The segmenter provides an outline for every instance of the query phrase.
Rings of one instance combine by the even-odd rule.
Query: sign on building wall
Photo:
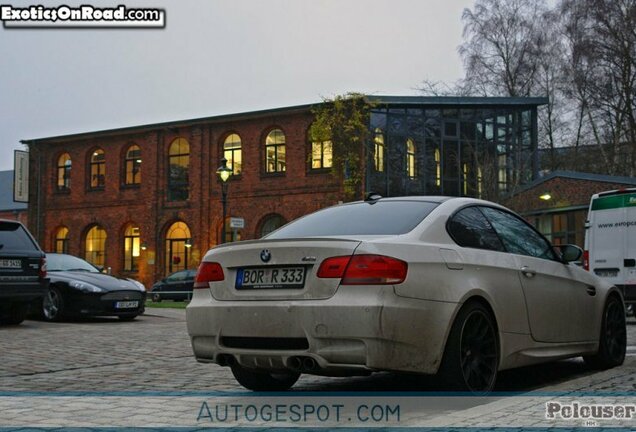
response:
[[[13,200],[16,202],[21,202],[28,203],[29,179],[29,153],[25,151],[14,150],[14,189]]]

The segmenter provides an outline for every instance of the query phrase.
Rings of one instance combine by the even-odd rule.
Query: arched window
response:
[[[168,173],[168,201],[183,201],[188,199],[189,195],[189,165],[190,147],[188,141],[183,138],[176,138],[171,144],[169,150]]]
[[[409,138],[406,142],[406,170],[408,178],[416,178],[416,166],[415,149],[415,145],[413,140]]]
[[[64,153],[58,158],[57,165],[57,181],[56,185],[58,190],[70,190],[71,170],[71,158],[68,153]]]
[[[55,253],[59,253],[68,254],[68,236],[69,232],[68,228],[64,227],[59,227],[55,234],[54,245],[53,249]]]
[[[191,241],[191,235],[188,225],[180,221],[172,224],[166,232],[165,251],[165,270],[167,274],[186,269],[189,267]]]
[[[380,172],[384,172],[384,165],[385,151],[384,136],[382,131],[379,127],[375,129],[374,144],[374,166],[376,171]]]
[[[263,237],[268,234],[274,231],[282,226],[288,222],[281,216],[277,214],[273,214],[265,217],[263,221],[260,225],[261,226],[260,231],[260,237]]]
[[[105,155],[103,150],[97,149],[92,153],[90,161],[90,189],[103,189],[105,185]]]
[[[85,260],[100,268],[105,266],[106,243],[107,235],[106,231],[100,225],[95,225],[86,233],[85,240]]]
[[[316,169],[331,168],[333,164],[333,155],[332,144],[331,140],[322,140],[312,137],[311,140],[312,144],[311,165],[311,169]]]
[[[241,139],[239,135],[233,133],[225,138],[223,147],[224,151],[224,156],[227,160],[227,166],[232,169],[232,174],[237,175],[241,173],[242,169],[242,158]]]
[[[273,129],[267,136],[265,142],[266,172],[270,173],[279,172],[286,172],[286,159],[285,136],[281,129]]]
[[[141,165],[142,161],[141,156],[141,150],[139,146],[135,145],[131,145],[126,152],[125,159],[125,164],[124,183],[127,185],[137,185],[141,183]]]
[[[138,271],[138,262],[140,254],[140,232],[139,227],[129,223],[124,233],[124,242],[123,246],[124,256],[124,271]]]

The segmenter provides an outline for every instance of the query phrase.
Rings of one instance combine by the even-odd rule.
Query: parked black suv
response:
[[[0,219],[0,324],[19,324],[24,320],[28,312],[29,306],[33,301],[43,298],[47,292],[49,281],[46,277],[45,255],[33,237],[20,222]]]

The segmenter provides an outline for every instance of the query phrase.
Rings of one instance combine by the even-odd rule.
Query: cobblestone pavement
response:
[[[122,322],[116,319],[99,319],[58,323],[27,321],[20,326],[0,327],[0,427],[38,425],[111,426],[112,416],[99,421],[85,412],[93,403],[100,404],[102,413],[107,412],[103,400],[93,401],[89,397],[129,397],[131,392],[142,392],[142,397],[148,397],[146,411],[136,414],[129,401],[114,401],[113,411],[127,419],[122,425],[182,425],[173,421],[184,411],[200,405],[203,395],[225,392],[242,397],[249,397],[235,381],[227,368],[198,363],[194,360],[187,335],[184,310],[151,308],[134,322]],[[545,411],[546,395],[561,395],[565,402],[590,396],[603,395],[603,403],[636,403],[636,322],[632,317],[628,322],[628,356],[623,366],[608,371],[596,372],[588,370],[580,359],[502,372],[496,388],[498,392],[523,392],[519,397],[500,396],[442,407],[435,404],[418,402],[420,410],[412,409],[398,426],[414,425],[423,426],[546,426]],[[432,380],[381,373],[370,377],[338,378],[303,376],[288,395],[301,392],[309,399],[326,392],[330,400],[348,392],[425,392],[437,390]],[[44,410],[33,405],[33,397],[45,398]],[[551,422],[547,426],[582,426],[581,422],[573,424]],[[620,425],[636,428],[636,420],[624,420]],[[60,407],[58,397],[69,396],[69,402]],[[394,395],[382,393],[381,400],[391,400]],[[77,392],[88,392],[84,397],[78,397]],[[147,422],[148,413],[152,414],[153,422]],[[196,419],[196,414],[189,413],[189,418]],[[400,402],[407,406],[415,401]],[[174,402],[179,393],[183,399]]]

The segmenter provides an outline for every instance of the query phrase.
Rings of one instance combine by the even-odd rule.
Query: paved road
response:
[[[193,358],[185,326],[184,310],[162,309],[148,309],[147,314],[132,322],[121,322],[116,319],[97,319],[74,322],[54,323],[27,321],[20,326],[0,328],[0,404],[12,402],[23,392],[146,392],[157,392],[161,394],[208,392],[243,392],[226,368],[197,363]],[[633,318],[628,321],[628,356],[623,366],[609,371],[595,372],[588,370],[580,359],[557,362],[551,364],[503,372],[497,384],[497,391],[527,392],[531,395],[548,392],[571,393],[576,394],[606,392],[625,396],[632,402],[636,402],[636,322]],[[374,392],[435,391],[434,383],[429,380],[383,373],[369,377],[335,378],[303,376],[294,387],[293,392]],[[504,425],[512,425],[525,401],[521,400],[514,404],[498,399],[471,409],[482,409],[481,420],[492,416],[491,426],[502,420]],[[477,426],[473,411],[469,410],[458,410],[454,425]],[[17,417],[8,417],[11,410],[5,407],[0,413],[0,426],[15,425]],[[534,411],[543,409],[544,401],[536,401]],[[43,414],[35,412],[29,419],[34,422]],[[20,417],[23,425],[26,418]]]

